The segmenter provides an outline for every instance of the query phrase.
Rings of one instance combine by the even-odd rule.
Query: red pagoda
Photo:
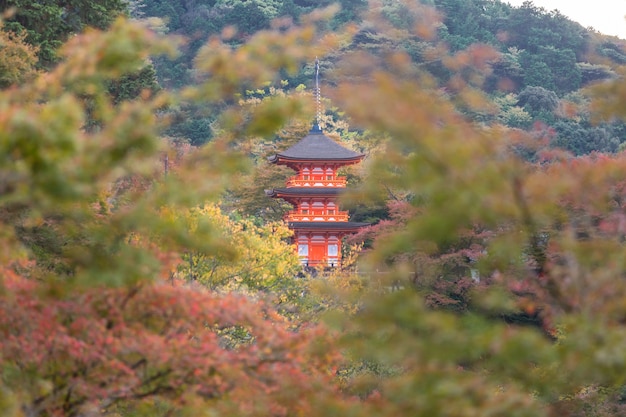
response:
[[[269,158],[270,163],[285,165],[296,171],[296,175],[288,179],[285,187],[265,191],[268,196],[285,200],[294,206],[294,210],[287,213],[286,220],[290,229],[294,231],[293,240],[302,264],[308,266],[329,266],[333,267],[341,265],[341,241],[345,235],[354,233],[368,224],[364,223],[350,222],[348,212],[339,210],[337,199],[346,186],[346,177],[337,177],[337,171],[340,167],[359,163],[363,159],[364,155],[345,148],[323,134],[319,126],[315,125],[303,139],[288,149]]]

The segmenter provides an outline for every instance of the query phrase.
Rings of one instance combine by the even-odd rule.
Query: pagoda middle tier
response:
[[[335,187],[290,187],[286,188],[279,188],[271,190],[267,193],[269,197],[281,198],[290,203],[294,206],[295,210],[288,212],[286,220],[290,222],[315,221],[348,221],[348,212],[339,210],[337,204],[337,199],[343,188]]]

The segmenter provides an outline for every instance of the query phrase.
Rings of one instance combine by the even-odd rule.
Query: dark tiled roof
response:
[[[289,196],[336,196],[345,191],[347,188],[339,187],[291,187],[287,188],[277,188],[269,190],[265,190],[266,195],[271,197],[280,195]]]
[[[289,222],[288,226],[291,229],[295,229],[304,230],[302,229],[317,230],[323,229],[330,230],[351,230],[355,231],[360,228],[365,227],[370,225],[369,223],[353,222]]]
[[[324,134],[318,126],[314,126],[310,131],[308,135],[286,150],[268,158],[270,162],[276,162],[280,159],[297,160],[358,160],[362,159],[364,155],[348,149],[338,144]]]

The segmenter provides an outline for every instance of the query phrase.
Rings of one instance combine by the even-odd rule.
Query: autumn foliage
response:
[[[167,285],[140,285],[128,288],[77,290],[54,295],[44,295],[47,289],[31,281],[5,274],[3,290],[6,294],[0,307],[0,355],[5,365],[3,369],[4,381],[19,398],[23,412],[32,415],[76,415],[99,409],[105,412],[132,400],[160,401],[171,406],[182,407],[195,396],[209,400],[207,407],[240,415],[286,415],[294,411],[309,413],[307,403],[293,408],[299,397],[332,389],[331,377],[339,359],[327,350],[330,343],[327,333],[317,327],[301,328],[297,334],[289,330],[289,324],[269,308],[237,295],[217,296],[206,292]]]
[[[228,234],[239,226],[223,229],[216,212],[205,227],[189,229],[189,223],[165,213],[184,213],[192,206],[217,198],[227,177],[245,165],[242,155],[226,155],[228,137],[201,151],[191,152],[173,165],[165,177],[161,156],[170,151],[158,136],[158,110],[175,99],[164,93],[155,96],[148,92],[138,99],[115,104],[108,94],[108,82],[144,66],[149,53],[167,52],[171,47],[140,24],[117,20],[108,33],[91,30],[72,39],[63,50],[64,61],[29,84],[0,93],[2,134],[0,149],[4,163],[2,169],[1,237],[3,245],[0,314],[0,402],[6,415],[78,415],[135,411],[149,414],[196,407],[234,415],[287,415],[295,411],[308,415],[312,402],[299,399],[337,391],[331,375],[339,364],[337,351],[325,349],[333,343],[322,326],[289,322],[271,307],[244,295],[219,295],[197,286],[184,286],[175,274],[186,253],[228,254]],[[279,240],[284,231],[275,239],[282,263],[272,265],[279,270],[293,268],[293,253]],[[241,276],[226,255],[221,276]],[[242,249],[252,250],[254,245],[242,235],[236,242]],[[267,270],[264,284],[247,273],[246,279],[263,285],[275,278]],[[262,237],[251,232],[256,243]]]
[[[213,415],[497,416],[614,415],[623,412],[626,330],[625,195],[626,159],[622,154],[575,157],[565,152],[545,149],[544,130],[528,134],[493,123],[478,126],[466,118],[467,113],[489,115],[495,107],[480,90],[499,55],[486,46],[476,45],[453,52],[436,39],[437,12],[414,2],[371,2],[362,31],[324,32],[324,19],[332,15],[332,8],[302,19],[300,27],[283,20],[234,47],[231,28],[209,40],[196,59],[198,85],[176,92],[146,90],[135,99],[113,100],[108,91],[111,82],[145,68],[150,55],[175,51],[173,45],[139,23],[116,20],[107,32],[91,30],[71,38],[61,51],[61,63],[28,83],[0,91],[0,235],[2,275],[0,282],[0,407],[5,415]],[[268,145],[278,130],[310,120],[314,111],[303,94],[272,94],[250,104],[245,92],[280,82],[317,55],[333,62],[331,101],[357,131],[349,132],[347,121],[337,132],[369,150],[358,196],[366,203],[388,195],[387,218],[355,238],[366,246],[353,271],[330,274],[324,282],[298,276],[298,260],[283,239],[290,233],[283,224],[239,216],[263,212],[240,179],[272,180],[247,158]],[[160,137],[163,109],[187,101],[221,113],[213,140],[199,149],[174,145]],[[617,78],[596,87],[598,117],[625,117],[624,80]],[[413,65],[409,54],[395,45],[420,42],[429,65]],[[374,40],[357,52],[345,49],[357,39]],[[250,210],[221,211],[220,200],[228,208],[243,200]],[[452,74],[444,80],[431,75],[433,68]]]

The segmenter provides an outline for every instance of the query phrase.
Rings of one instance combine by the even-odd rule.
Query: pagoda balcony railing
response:
[[[305,214],[294,212],[288,212],[286,218],[287,221],[292,222],[321,222],[319,221],[328,222],[345,222],[349,221],[349,216],[347,211],[340,211],[336,214],[329,214],[323,215],[315,214]]]
[[[321,260],[311,260],[305,257],[304,258],[300,258],[300,262],[302,266],[307,267],[313,267],[311,268],[322,267],[339,268],[342,266],[341,259],[335,258],[328,258]]]
[[[332,180],[324,179],[301,179],[297,177],[292,177],[287,180],[286,184],[288,188],[291,187],[339,187],[341,188],[346,187],[346,177],[335,177],[337,178]]]

